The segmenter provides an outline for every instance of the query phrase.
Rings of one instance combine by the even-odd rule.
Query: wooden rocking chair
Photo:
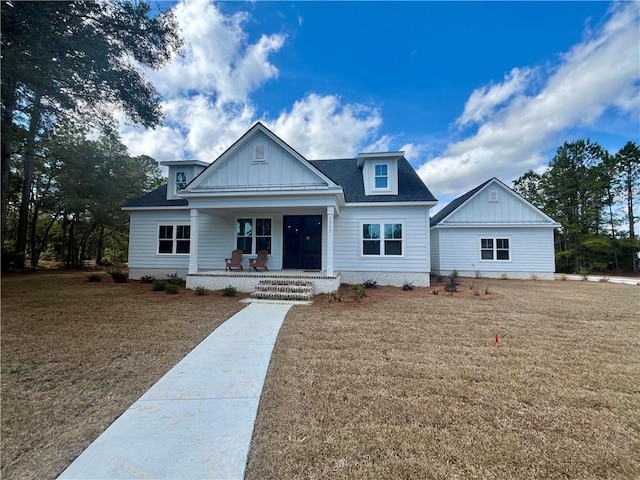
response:
[[[243,268],[242,263],[243,252],[240,248],[232,251],[231,258],[225,259],[226,266],[225,271],[227,270],[231,271],[235,268],[239,268],[242,272]]]
[[[268,261],[268,254],[267,250],[260,250],[256,259],[250,259],[250,269],[266,271],[268,271],[267,263]]]

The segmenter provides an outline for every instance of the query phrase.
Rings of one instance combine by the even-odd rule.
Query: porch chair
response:
[[[258,254],[256,259],[250,259],[250,270],[253,269],[257,271],[260,270],[264,271],[268,271],[267,263],[268,261],[268,254],[267,250],[259,250]]]
[[[242,272],[243,268],[242,263],[243,252],[240,248],[232,251],[231,258],[225,259],[226,266],[225,271],[227,270],[231,271],[235,268],[239,268]]]

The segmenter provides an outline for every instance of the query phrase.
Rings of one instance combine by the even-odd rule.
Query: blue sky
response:
[[[589,137],[614,153],[627,141],[640,141],[640,4],[596,2],[215,2],[190,0],[161,6],[174,8],[186,42],[182,56],[161,70],[147,73],[163,97],[166,125],[149,131],[123,125],[121,133],[132,154],[148,154],[159,160],[190,158],[212,161],[255,122],[260,120],[308,159],[352,157],[363,151],[402,150],[443,206],[447,201],[495,175],[507,184],[529,169],[542,170],[563,141]]]

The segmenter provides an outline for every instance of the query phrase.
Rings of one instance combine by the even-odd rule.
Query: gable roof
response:
[[[373,202],[438,202],[406,159],[402,156],[398,161],[398,195],[365,195],[362,171],[358,166],[358,158],[341,159],[311,160],[310,162],[338,185],[342,186],[346,203]]]
[[[123,207],[123,209],[131,208],[150,207],[179,207],[188,206],[188,201],[185,199],[177,199],[167,200],[167,189],[168,185],[164,184],[158,188],[136,199],[127,202]]]
[[[497,177],[493,177],[478,186],[453,200],[434,216],[430,221],[430,226],[433,227],[439,224],[452,215],[475,197],[491,183],[496,183],[500,185],[514,196],[521,200],[549,221],[549,224],[556,226],[561,226],[558,223],[533,204],[503,183]]]

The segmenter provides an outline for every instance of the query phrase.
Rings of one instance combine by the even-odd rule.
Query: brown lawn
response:
[[[450,297],[439,284],[439,296],[426,289],[407,291],[386,287],[366,290],[369,296],[358,303],[343,289],[344,302],[329,304],[320,295],[311,307],[293,307],[281,330],[265,385],[247,469],[247,479],[410,478],[640,478],[640,288],[606,283],[464,280],[459,292]],[[115,284],[106,275],[102,283],[86,283],[86,273],[49,272],[27,275],[2,277],[2,479],[53,479],[102,431],[185,354],[242,305],[215,292],[197,298],[191,291],[169,296],[138,282]],[[500,344],[494,345],[494,333],[500,334]],[[468,286],[476,285],[477,297]]]

